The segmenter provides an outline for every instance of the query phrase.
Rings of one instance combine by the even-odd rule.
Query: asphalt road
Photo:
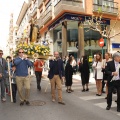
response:
[[[119,114],[116,110],[116,103],[114,103],[115,98],[116,100],[116,95],[114,95],[113,100],[113,105],[110,111],[107,111],[105,110],[106,106],[106,102],[104,98],[105,96],[105,94],[100,97],[95,96],[96,92],[95,85],[94,83],[90,83],[90,91],[88,92],[82,93],[81,90],[81,84],[79,80],[74,80],[74,82],[73,86],[74,92],[72,93],[66,93],[66,89],[64,85],[63,86],[63,100],[65,101],[66,105],[61,105],[57,103],[57,100],[54,104],[51,100],[50,87],[49,82],[46,78],[42,79],[42,83],[41,84],[42,88],[41,92],[36,89],[36,83],[35,78],[32,78],[31,83],[31,94],[30,99],[31,103],[34,103],[34,105],[28,106],[25,105],[21,107],[19,104],[19,100],[17,96],[17,103],[12,103],[10,102],[10,98],[8,95],[6,103],[1,103],[0,101],[0,120],[120,120],[120,112]],[[37,105],[39,103],[45,103],[45,104],[41,106]],[[45,89],[48,84],[48,88],[47,90],[45,94]],[[36,100],[38,100],[38,103],[35,103]]]

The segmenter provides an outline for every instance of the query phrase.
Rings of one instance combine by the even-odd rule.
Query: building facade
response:
[[[51,49],[51,53],[52,55],[54,51],[58,51],[60,52],[62,57],[66,56],[67,55],[73,55],[76,59],[80,57],[85,54],[89,56],[93,56],[96,52],[104,52],[108,51],[111,52],[119,50],[117,48],[113,48],[113,43],[119,44],[119,35],[114,37],[114,38],[107,40],[106,39],[106,44],[103,48],[103,49],[99,46],[98,41],[102,36],[96,31],[90,30],[87,23],[85,22],[91,18],[93,14],[97,15],[99,10],[100,11],[102,12],[102,20],[103,24],[101,26],[106,27],[106,26],[110,29],[113,24],[114,27],[115,19],[118,15],[118,8],[120,8],[120,1],[118,0],[28,0],[28,3],[25,2],[21,10],[17,21],[19,28],[18,32],[20,36],[26,36],[24,35],[23,35],[25,30],[27,31],[27,35],[26,37],[30,42],[30,30],[31,24],[32,24],[39,29],[40,36],[36,38],[38,39],[32,41],[37,42],[43,42],[48,41],[52,44],[50,44]],[[111,35],[118,31],[116,27],[111,31]],[[118,19],[118,27],[119,25],[119,17]]]
[[[13,14],[12,12],[10,16],[9,29],[9,36],[7,41],[7,45],[9,50],[7,51],[9,51],[9,55],[13,55],[12,54],[14,50],[13,45],[14,45],[13,34],[13,30],[14,32],[13,27]]]

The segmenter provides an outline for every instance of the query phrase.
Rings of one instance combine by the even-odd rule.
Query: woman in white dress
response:
[[[103,74],[102,70],[103,66],[102,54],[101,53],[97,53],[96,56],[96,62],[95,60],[92,66],[95,72],[94,71],[94,76],[96,83],[97,92],[96,96],[101,96],[102,92],[101,93],[102,89],[102,84]]]

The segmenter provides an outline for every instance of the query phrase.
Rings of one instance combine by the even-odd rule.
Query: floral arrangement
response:
[[[16,47],[15,55],[17,55],[19,49],[22,48],[24,51],[24,53],[31,56],[35,54],[41,55],[45,56],[50,54],[50,48],[47,46],[42,45],[38,44],[30,43],[32,44],[23,43],[19,43]]]

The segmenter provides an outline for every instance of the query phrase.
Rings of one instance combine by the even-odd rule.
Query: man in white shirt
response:
[[[113,60],[107,63],[106,69],[106,73],[108,76],[107,81],[108,79],[108,90],[107,101],[107,105],[106,110],[110,110],[112,103],[112,93],[115,87],[117,90],[117,111],[120,112],[120,53],[118,52],[117,52],[113,54]]]

